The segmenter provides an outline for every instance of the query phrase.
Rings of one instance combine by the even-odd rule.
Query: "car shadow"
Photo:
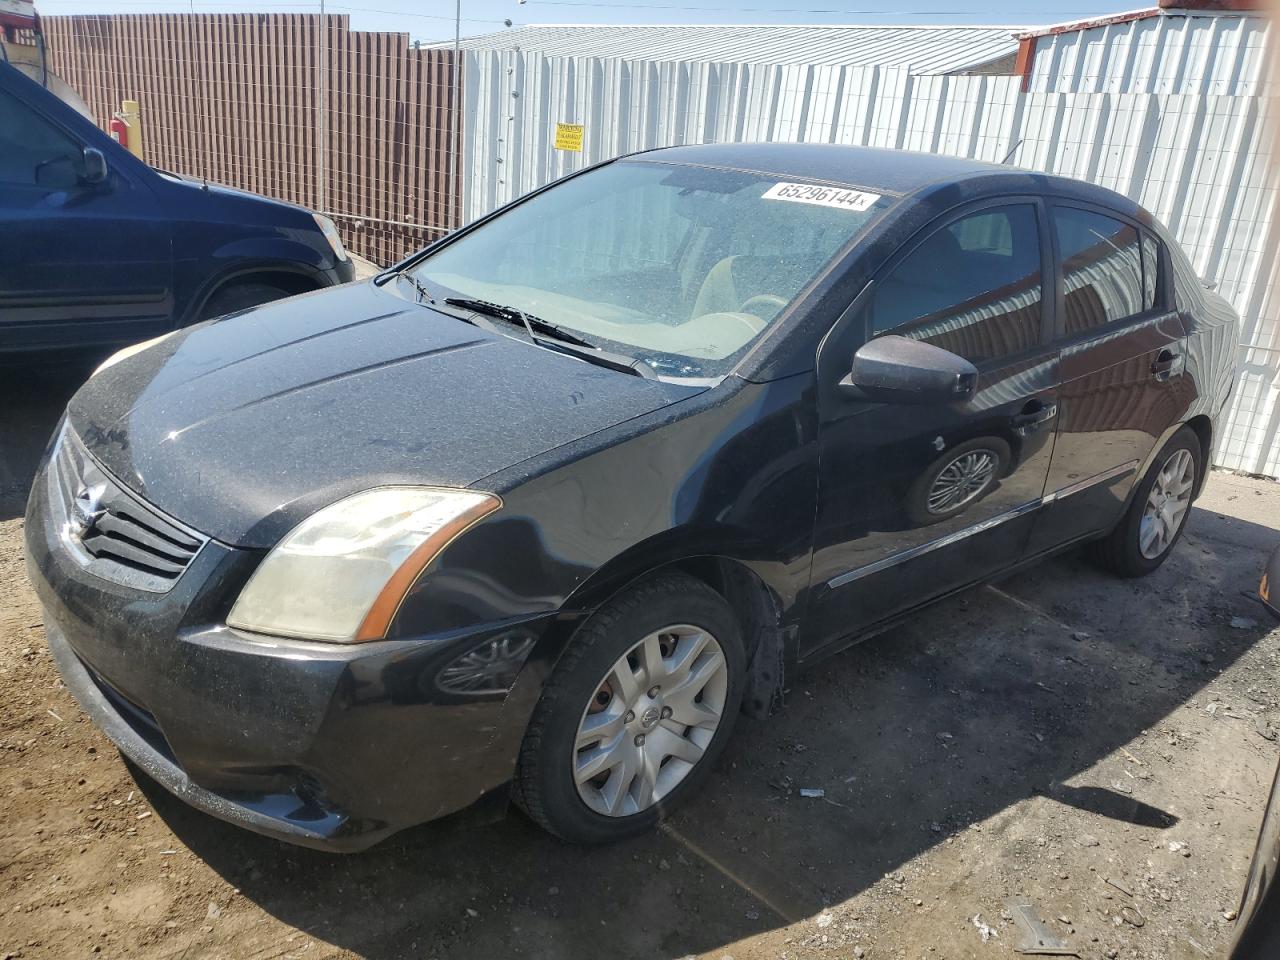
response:
[[[0,365],[0,522],[24,515],[28,491],[43,452],[70,398],[90,374],[99,358],[70,359],[61,361],[34,361],[26,365],[9,360]]]
[[[1096,766],[1184,703],[1255,644],[1271,628],[1261,608],[1240,595],[1253,587],[1276,531],[1197,508],[1186,538],[1161,571],[1141,581],[1117,581],[1073,554],[1047,562],[991,587],[975,589],[936,605],[904,625],[791,679],[787,705],[767,723],[740,719],[734,738],[703,793],[653,834],[603,849],[569,845],[549,837],[516,812],[498,824],[477,826],[462,816],[412,829],[361,855],[337,856],[289,846],[243,832],[188,808],[151,783],[143,786],[155,809],[185,844],[255,904],[294,928],[364,957],[617,957],[676,958],[717,949],[817,913],[865,890],[918,855],[1035,794],[1108,818],[1163,831],[1179,820],[1144,798],[1144,781],[1105,782]],[[1236,614],[1257,620],[1246,629],[1229,625]],[[804,797],[800,788],[821,788],[823,797]]]

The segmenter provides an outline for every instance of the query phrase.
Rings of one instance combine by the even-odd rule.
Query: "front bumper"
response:
[[[348,255],[348,258],[335,262],[334,266],[328,273],[332,280],[332,284],[335,285],[349,282],[355,278],[355,266],[353,261]]]
[[[347,815],[312,804],[292,790],[275,793],[260,791],[249,796],[221,794],[195,784],[168,751],[151,715],[133,705],[89,671],[54,623],[47,623],[47,639],[65,685],[82,708],[124,755],[174,795],[200,810],[259,833],[307,846],[339,850],[363,849],[389,833],[385,828],[352,833]],[[147,727],[155,728],[149,737]]]
[[[507,690],[554,614],[455,634],[345,646],[261,637],[226,628],[225,612],[261,555],[208,541],[167,593],[147,592],[96,577],[77,562],[50,520],[51,485],[44,468],[34,483],[25,526],[29,574],[43,607],[48,640],[65,683],[79,703],[127,757],[179,798],[226,821],[290,842],[337,851],[359,850],[400,829],[457,811],[506,788],[512,772],[526,708],[507,709]],[[484,663],[484,676],[468,675],[467,663]],[[510,662],[495,667],[491,651],[502,650]]]

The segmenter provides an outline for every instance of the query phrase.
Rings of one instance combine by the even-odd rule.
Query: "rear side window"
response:
[[[934,344],[974,362],[993,360],[1023,352],[1039,342],[1043,292],[1040,245],[1035,207],[1029,204],[1015,204],[982,210],[936,230],[877,284],[871,309],[871,334],[893,333]]]
[[[1144,290],[1143,295],[1143,309],[1152,309],[1160,305],[1163,272],[1159,241],[1149,233],[1142,231],[1142,266]]]
[[[0,89],[0,183],[44,187],[50,189],[68,189],[77,183],[77,167],[81,151],[74,141],[9,93]]]
[[[1154,298],[1154,281],[1149,298],[1144,286],[1138,230],[1129,224],[1095,212],[1067,207],[1054,207],[1053,217],[1064,279],[1064,326],[1067,335],[1079,334],[1136,315]]]

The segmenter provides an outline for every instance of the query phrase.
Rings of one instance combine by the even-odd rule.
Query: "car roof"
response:
[[[956,182],[982,180],[982,192],[1017,191],[1058,194],[1089,200],[1121,210],[1133,207],[1132,202],[1110,190],[1083,182],[1007,165],[913,151],[829,144],[781,143],[723,143],[660,148],[635,155],[638,159],[711,166],[836,183],[905,195]]]

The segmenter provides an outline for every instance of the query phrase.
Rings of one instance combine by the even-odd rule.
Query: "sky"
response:
[[[616,23],[933,24],[994,24],[1027,25],[1066,21],[1153,5],[1136,0],[974,0],[968,3],[951,0],[741,0],[736,4],[729,0],[619,0],[610,3],[582,0],[462,0],[462,34],[466,36],[502,30],[507,19],[516,25],[544,23]],[[455,3],[448,0],[325,0],[325,11],[350,15],[352,29],[403,32],[426,42],[453,38]],[[37,10],[46,15],[78,13],[239,12],[318,12],[319,0],[108,0],[36,0]]]

